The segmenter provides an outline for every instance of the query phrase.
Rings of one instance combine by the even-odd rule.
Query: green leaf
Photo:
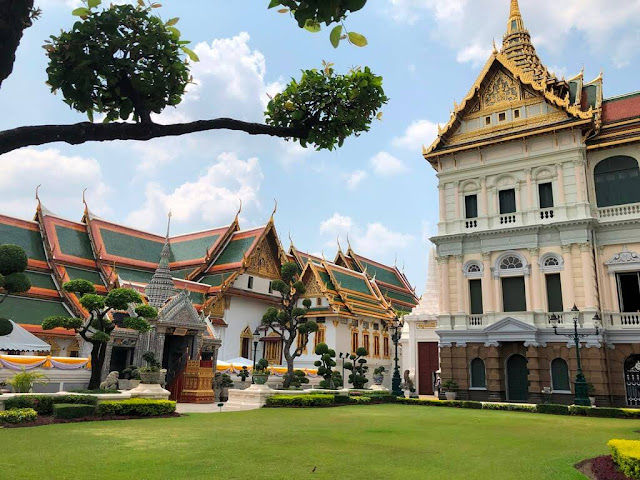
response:
[[[271,1],[268,7],[269,9],[281,5],[281,4],[280,0],[271,0]]]
[[[305,23],[304,29],[312,33],[316,33],[320,31],[321,29],[320,24],[316,21],[312,19],[307,19]]]
[[[189,48],[182,46],[181,48],[193,62],[199,62],[199,58],[197,54]]]
[[[87,16],[91,14],[90,10],[88,8],[84,7],[80,7],[73,10],[72,13],[73,16]]]
[[[171,32],[175,37],[179,38],[181,35],[181,34],[180,30],[175,27],[171,26],[170,26],[166,28],[168,29],[167,30]]]
[[[101,0],[88,0],[88,6],[91,10],[91,8],[95,8],[101,4]]]
[[[349,32],[348,35],[349,41],[353,44],[359,47],[363,47],[367,45],[368,43],[366,37],[362,35],[355,32]]]
[[[167,26],[172,26],[178,23],[179,19],[179,17],[175,17],[170,19],[164,24]]]
[[[330,34],[330,40],[333,47],[336,48],[339,46],[340,38],[341,40],[342,29],[342,25],[336,25],[332,30]]]

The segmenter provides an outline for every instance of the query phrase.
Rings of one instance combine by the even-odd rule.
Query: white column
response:
[[[454,182],[455,205],[455,219],[457,220],[461,219],[461,206],[459,186],[459,182],[458,181]]]
[[[502,312],[503,310],[502,293],[502,289],[501,280],[498,274],[494,274],[492,279],[494,283],[494,304],[495,312]]]
[[[572,255],[572,245],[562,245],[562,251],[564,264],[564,268],[562,272],[561,279],[563,290],[563,297],[564,299],[563,304],[565,311],[569,311],[575,303],[574,278]]]
[[[574,160],[574,166],[577,196],[577,203],[584,203],[585,199],[586,188],[583,179],[583,174],[585,162],[582,158],[579,160]]]
[[[439,264],[440,272],[441,277],[440,278],[442,290],[441,291],[441,314],[448,314],[451,312],[450,305],[450,298],[449,275],[449,256],[443,256],[436,258]]]
[[[587,243],[580,244],[582,269],[582,273],[584,284],[584,291],[585,303],[584,308],[592,310],[598,308],[595,285],[595,274],[593,262],[593,256],[591,244]]]
[[[446,215],[445,184],[441,182],[438,184],[439,194],[439,210],[440,222],[446,222]]]
[[[482,281],[483,303],[483,309],[485,313],[492,313],[495,311],[494,306],[493,279],[491,275],[491,253],[482,253],[484,271]]]
[[[532,281],[530,273],[525,273],[524,277],[525,287],[525,288],[526,311],[533,311],[532,301],[531,294],[531,285]]]
[[[564,164],[560,163],[556,165],[557,173],[557,179],[558,205],[564,205],[566,201],[565,198],[565,193],[564,174],[563,165]]]
[[[542,286],[543,278],[540,274],[540,270],[538,261],[539,259],[539,248],[531,248],[529,251],[531,259],[531,274],[533,311],[539,312],[543,312],[542,301]]]
[[[620,312],[621,310],[619,303],[618,289],[617,284],[616,274],[612,272],[608,272],[609,282],[609,289],[611,297],[611,312]]]
[[[529,167],[525,171],[526,175],[527,191],[527,209],[534,209],[534,202],[532,180],[532,171]]]
[[[486,183],[486,177],[482,177],[480,178],[481,190],[481,199],[482,211],[480,215],[481,216],[487,216],[489,215],[488,208],[488,195]]]
[[[464,286],[463,265],[463,255],[455,255],[456,263],[456,267],[457,289],[457,313],[465,313],[466,310],[465,305],[465,301],[467,297]]]

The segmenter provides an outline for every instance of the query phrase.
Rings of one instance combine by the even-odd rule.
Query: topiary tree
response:
[[[281,268],[281,279],[272,281],[272,289],[280,293],[281,308],[270,307],[263,316],[262,323],[282,338],[284,355],[287,363],[287,373],[284,377],[283,385],[285,389],[289,388],[294,377],[294,360],[301,355],[308,342],[309,334],[317,331],[317,323],[311,320],[307,320],[305,316],[311,306],[311,301],[305,298],[302,303],[304,308],[298,307],[299,299],[306,292],[306,288],[298,278],[301,272],[297,264],[293,262],[285,262]],[[302,336],[296,348],[292,351],[292,346],[298,335]]]
[[[86,342],[92,343],[91,360],[91,374],[88,389],[98,389],[101,381],[101,373],[105,358],[107,345],[116,326],[107,315],[113,310],[127,310],[134,308],[135,316],[123,319],[123,326],[141,332],[148,331],[151,327],[148,320],[157,318],[157,309],[143,303],[142,298],[139,293],[132,289],[118,288],[112,290],[105,296],[97,295],[93,284],[87,280],[77,279],[62,284],[64,290],[80,297],[79,302],[89,313],[89,317],[85,319],[60,316],[52,316],[45,318],[42,324],[43,330],[48,330],[58,327],[75,330]]]
[[[348,380],[353,386],[353,388],[358,389],[366,388],[364,387],[368,380],[365,375],[368,370],[368,366],[366,366],[367,361],[364,357],[368,354],[367,350],[363,347],[359,347],[356,351],[355,355],[351,354],[349,358],[353,361],[351,362],[345,362],[344,367],[347,370],[351,371]]]
[[[331,64],[325,64],[323,70],[304,70],[299,81],[294,80],[268,104],[265,124],[224,118],[172,124],[155,124],[150,115],[180,103],[190,80],[189,62],[198,61],[196,54],[188,48],[176,26],[178,17],[163,21],[153,12],[162,4],[141,0],[134,4],[101,6],[102,0],[84,0],[85,5],[72,11],[79,19],[72,26],[47,40],[44,46],[49,58],[48,83],[54,93],[58,92],[70,107],[87,115],[89,122],[66,125],[26,126],[0,132],[0,154],[26,146],[60,142],[79,144],[90,141],[141,140],[218,129],[240,130],[253,135],[268,135],[297,140],[304,146],[311,144],[318,149],[332,149],[343,144],[347,137],[368,131],[373,120],[380,117],[379,109],[388,101],[382,88],[382,78],[373,74],[369,68],[356,68],[343,75],[335,74]],[[366,0],[271,0],[267,7],[285,6],[282,12],[291,12],[298,25],[313,32],[318,31],[321,23],[334,26],[329,38],[336,48],[342,39],[363,47],[367,42],[361,34],[345,31],[344,21],[349,14],[364,7]],[[0,41],[5,48],[0,48],[0,83],[10,75],[23,31],[40,12],[33,7],[33,0],[0,0]],[[93,122],[95,113],[103,115],[105,122]]]
[[[297,369],[295,371],[294,369],[293,377],[290,382],[290,388],[293,387],[299,389],[300,389],[303,384],[308,384],[309,380],[306,376],[305,372],[301,370]]]
[[[0,288],[4,289],[0,297],[0,305],[8,296],[27,292],[31,287],[31,283],[25,272],[28,265],[28,258],[24,249],[18,245],[10,244],[0,245]],[[0,318],[0,336],[9,335],[13,330],[13,326],[9,319],[4,318]]]
[[[334,380],[334,371],[331,369],[336,366],[335,356],[335,350],[329,348],[326,343],[321,342],[316,346],[315,353],[320,356],[320,360],[315,361],[314,365],[318,367],[318,375],[322,376],[323,380],[319,384],[321,388],[330,389],[335,389],[336,387]]]

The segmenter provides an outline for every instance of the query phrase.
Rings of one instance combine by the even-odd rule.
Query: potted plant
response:
[[[373,380],[375,385],[382,385],[382,383],[384,379],[384,373],[386,370],[384,366],[378,366],[380,367],[375,368],[373,374]]]
[[[266,384],[269,377],[269,373],[267,369],[268,365],[268,361],[263,358],[258,361],[252,374],[253,381],[255,384],[262,385]]]
[[[140,373],[138,367],[131,365],[122,371],[118,380],[118,385],[121,390],[130,390],[136,388],[141,382],[140,377]]]
[[[589,399],[592,407],[595,407],[596,405],[595,391],[595,387],[592,383],[588,382],[587,384],[588,392]]]
[[[445,396],[447,400],[455,400],[457,395],[457,391],[459,387],[456,381],[452,379],[447,381],[443,384],[443,388],[445,392]]]
[[[233,382],[228,374],[223,374],[219,376],[218,375],[217,379],[217,388],[220,392],[219,397],[220,402],[226,402],[228,399],[228,390],[234,386]]]
[[[145,366],[139,368],[141,383],[146,384],[160,384],[162,380],[163,375],[160,369],[161,366],[153,352],[149,351],[142,355],[142,357],[146,364]]]
[[[249,376],[250,374],[246,366],[243,366],[240,372],[238,372],[238,375],[243,383],[244,383]]]
[[[12,377],[6,380],[6,383],[12,387],[15,393],[31,393],[34,385],[39,384],[43,385],[48,383],[48,379],[44,374],[36,372],[27,372],[23,366],[21,372],[17,373]]]

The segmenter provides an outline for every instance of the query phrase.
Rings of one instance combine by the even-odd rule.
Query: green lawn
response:
[[[639,438],[640,422],[632,420],[568,417],[525,413],[398,405],[374,405],[319,409],[268,409],[220,414],[193,414],[179,418],[80,423],[16,429],[0,429],[0,478],[49,480],[118,479],[315,479],[364,480],[393,479],[464,479],[555,480],[584,478],[571,466],[580,460],[607,452],[606,442],[612,438]]]

